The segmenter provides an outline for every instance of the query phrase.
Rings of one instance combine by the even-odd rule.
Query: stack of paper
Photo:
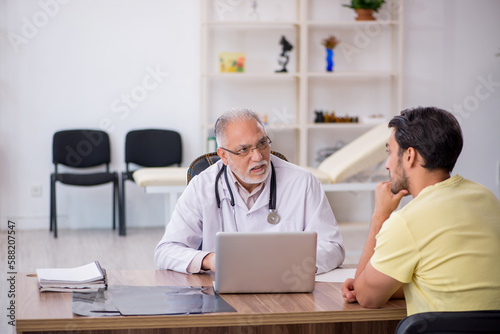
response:
[[[71,292],[75,291],[84,292],[94,292],[101,288],[107,288],[107,277],[104,269],[102,269],[98,261],[93,262],[80,267],[72,268],[39,269],[37,269],[37,274],[40,287],[40,291],[48,291]]]

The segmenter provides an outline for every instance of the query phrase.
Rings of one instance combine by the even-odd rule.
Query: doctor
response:
[[[155,250],[155,261],[158,268],[169,269],[185,273],[197,273],[204,270],[215,270],[215,236],[218,231],[236,232],[316,231],[318,236],[317,245],[317,272],[322,273],[333,269],[341,265],[345,257],[343,242],[335,218],[325,194],[318,180],[310,173],[304,169],[271,155],[270,150],[271,141],[268,137],[264,126],[257,114],[250,110],[245,109],[230,111],[220,116],[215,125],[215,132],[220,160],[192,179],[178,201],[164,235]]]

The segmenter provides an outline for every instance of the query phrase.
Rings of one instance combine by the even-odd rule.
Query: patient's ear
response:
[[[221,159],[224,164],[224,165],[228,165],[228,161],[227,156],[228,152],[227,152],[220,147],[217,148],[217,153],[218,155]]]
[[[421,164],[421,161],[422,159],[418,152],[415,148],[411,147],[409,147],[406,152],[406,161],[410,167],[415,167],[417,163],[418,164]]]

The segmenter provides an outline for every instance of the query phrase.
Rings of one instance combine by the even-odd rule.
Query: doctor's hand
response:
[[[357,301],[356,296],[354,289],[354,279],[350,278],[348,278],[343,284],[341,289],[342,293],[342,295],[345,301],[350,303],[355,302]]]
[[[201,269],[206,270],[210,270],[214,272],[215,272],[215,263],[216,261],[215,252],[211,252],[204,257],[202,261]]]

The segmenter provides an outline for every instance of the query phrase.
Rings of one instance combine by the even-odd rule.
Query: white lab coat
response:
[[[280,217],[279,223],[273,226],[266,221],[269,210],[270,182],[271,173],[269,173],[265,186],[252,208],[248,209],[233,183],[231,187],[235,201],[234,209],[230,203],[230,195],[224,177],[220,178],[218,184],[221,208],[217,207],[215,192],[215,178],[222,165],[220,160],[192,179],[178,201],[167,226],[164,236],[155,249],[155,259],[157,267],[161,269],[169,269],[185,273],[194,256],[199,252],[198,247],[202,244],[202,252],[207,253],[215,250],[215,234],[220,231],[230,232],[283,231],[317,231],[317,272],[322,273],[333,269],[341,265],[345,257],[343,241],[335,218],[325,194],[319,182],[311,173],[300,167],[289,163],[271,155],[276,175],[276,211]]]

